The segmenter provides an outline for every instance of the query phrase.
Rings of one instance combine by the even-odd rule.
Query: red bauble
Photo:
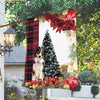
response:
[[[59,88],[59,86],[56,86],[56,88]]]
[[[56,79],[57,78],[53,77],[52,83],[55,84],[56,80]]]
[[[50,79],[47,77],[45,77],[45,81],[48,81]]]
[[[75,43],[71,44],[74,46],[72,47],[75,47]]]
[[[66,15],[62,15],[61,13],[61,18],[65,19],[66,20],[70,20],[76,17],[76,11],[73,9],[69,9],[67,14]]]
[[[41,86],[41,90],[42,89],[45,87]]]
[[[69,8],[68,13],[66,16],[67,21],[68,20],[72,19],[76,17],[76,11],[74,9],[70,9]]]
[[[39,85],[42,85],[42,79],[38,79],[37,81]]]
[[[53,78],[49,77],[49,81],[52,82],[53,80]]]
[[[68,35],[71,36],[71,34]]]
[[[31,85],[32,85],[32,81],[27,82]]]
[[[77,78],[73,78],[73,81],[72,81],[74,85],[73,84],[73,88],[76,88],[78,85],[78,79]]]
[[[36,81],[32,81],[32,85],[35,85],[37,82]]]
[[[66,77],[66,82],[68,83],[71,78],[69,76],[67,79]]]
[[[44,84],[45,82],[45,86],[49,86],[49,82],[45,81]]]
[[[65,79],[67,80],[71,90],[72,89],[73,89],[78,86],[78,79],[76,78],[67,78],[69,79]]]
[[[58,80],[58,78],[59,77],[55,76],[56,80]]]
[[[66,81],[64,81],[60,84],[63,86],[66,84],[68,84],[68,82]]]
[[[57,80],[56,79],[55,84],[59,84],[59,81]]]

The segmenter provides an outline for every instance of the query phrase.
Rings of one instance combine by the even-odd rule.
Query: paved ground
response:
[[[67,98],[52,98],[49,100],[100,100],[100,98],[79,98],[73,97],[69,97]]]

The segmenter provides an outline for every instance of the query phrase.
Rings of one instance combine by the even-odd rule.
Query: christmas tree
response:
[[[53,77],[58,76],[59,77],[61,75],[59,65],[57,61],[57,58],[55,54],[53,45],[51,39],[50,35],[49,34],[47,30],[46,33],[42,43],[42,49],[44,52],[44,68],[43,69],[44,77]]]

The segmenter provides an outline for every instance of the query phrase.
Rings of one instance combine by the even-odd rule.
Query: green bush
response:
[[[82,71],[81,71],[78,76],[79,80],[83,83],[96,83],[97,82],[96,75],[96,73],[92,70],[86,69]]]
[[[92,92],[94,99],[95,97],[99,92],[99,86],[97,85],[93,85],[91,88],[91,94]]]
[[[45,100],[49,100],[49,98],[47,97],[45,97]]]

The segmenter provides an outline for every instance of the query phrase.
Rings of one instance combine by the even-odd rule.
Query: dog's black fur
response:
[[[41,48],[37,46],[35,49],[35,52],[34,57],[36,57],[36,54],[40,54],[41,50]]]

